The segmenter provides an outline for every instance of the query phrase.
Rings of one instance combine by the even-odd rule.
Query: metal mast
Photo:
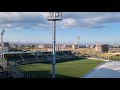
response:
[[[3,40],[3,36],[5,32],[4,28],[1,33],[1,47],[2,59],[3,59],[4,46]]]
[[[56,44],[56,21],[58,21],[62,20],[62,12],[50,12],[49,16],[47,18],[48,21],[52,21],[52,28],[53,34],[52,32],[53,40],[53,55],[52,68],[52,78],[55,78],[55,71],[56,57],[56,48],[55,50]]]

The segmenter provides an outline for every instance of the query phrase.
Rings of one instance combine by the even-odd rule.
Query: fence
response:
[[[12,77],[17,78],[23,78],[23,74],[21,72],[20,73],[18,69],[20,68],[18,68],[19,66],[20,65],[12,61],[7,62],[6,60],[1,58],[0,61],[0,66],[3,71],[3,72]]]
[[[7,65],[7,73],[14,78],[23,78],[24,77],[23,72],[22,74],[19,70],[19,64],[14,62],[8,62]]]

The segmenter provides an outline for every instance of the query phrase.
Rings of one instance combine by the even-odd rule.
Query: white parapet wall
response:
[[[92,58],[87,58],[89,59],[100,60],[106,61],[110,61],[111,60],[104,59]]]
[[[86,74],[79,78],[120,78],[120,61],[110,61],[105,63],[104,63],[95,68]]]

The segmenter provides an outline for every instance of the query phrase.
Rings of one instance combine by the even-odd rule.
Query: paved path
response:
[[[82,78],[120,78],[120,61],[111,61],[109,62],[108,62],[100,66],[94,70],[92,72],[88,73],[89,74]]]

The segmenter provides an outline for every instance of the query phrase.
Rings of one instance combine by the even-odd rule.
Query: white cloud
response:
[[[2,24],[1,23],[0,28],[8,28],[12,27],[12,24]]]
[[[72,25],[68,24],[70,25],[65,25],[65,24],[64,22],[62,26],[72,27],[75,28],[73,27],[78,27],[93,28],[102,28],[106,25],[104,24],[113,23],[120,23],[120,13],[112,12],[107,13],[109,12],[81,12],[73,13],[75,12],[71,13],[69,12],[65,14],[65,18],[73,18],[72,22],[73,21],[76,21],[76,25],[70,24]]]
[[[7,28],[5,27],[10,28],[28,28],[37,26],[38,23],[43,24],[47,24],[47,20],[45,20],[45,17],[46,13],[42,12],[0,12],[0,24],[1,28]]]
[[[64,27],[70,27],[78,25],[77,24],[76,20],[72,18],[67,18],[69,19],[64,19],[62,23],[63,23]]]
[[[95,28],[102,28],[106,25],[104,24],[113,23],[120,23],[120,13],[118,12],[63,12],[63,20],[60,25],[63,27],[73,28],[76,27]],[[37,28],[35,27],[41,28],[45,28],[49,26],[50,24],[51,23],[46,20],[46,16],[50,14],[47,12],[0,12],[0,28],[5,28],[3,27],[12,28]]]

